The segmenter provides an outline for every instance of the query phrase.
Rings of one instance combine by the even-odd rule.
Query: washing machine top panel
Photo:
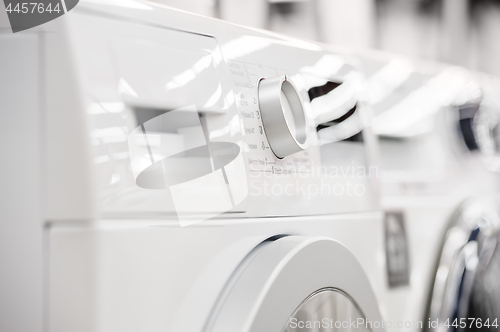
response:
[[[369,118],[364,97],[362,77],[356,69],[355,59],[326,49],[318,44],[294,40],[267,32],[258,31],[140,1],[94,3],[83,1],[72,13],[47,26],[54,33],[45,35],[48,66],[57,70],[47,78],[48,95],[47,101],[49,178],[49,219],[105,217],[171,216],[188,223],[215,217],[313,215],[377,210],[377,168],[371,160],[373,138],[369,126]],[[62,155],[66,155],[66,163],[59,164]],[[71,90],[61,99],[61,90]]]

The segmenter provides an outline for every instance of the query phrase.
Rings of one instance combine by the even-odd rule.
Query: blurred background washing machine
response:
[[[483,74],[473,73],[459,67],[414,60],[399,55],[365,51],[359,55],[367,81],[366,85],[373,114],[372,128],[379,138],[381,174],[381,203],[385,214],[389,290],[383,300],[389,306],[387,320],[409,322],[405,330],[437,330],[437,325],[429,327],[429,317],[433,322],[439,317],[439,331],[454,330],[453,324],[454,318],[467,317],[468,304],[459,304],[472,296],[460,293],[462,288],[472,293],[475,278],[468,273],[467,288],[460,281],[466,270],[462,263],[464,252],[474,246],[478,247],[474,257],[484,269],[498,263],[491,258],[495,248],[500,207],[498,197],[497,149],[498,141],[496,130],[499,115],[498,90],[498,79]],[[495,282],[490,289],[495,290],[490,299],[481,309],[492,317],[498,314],[498,291]],[[483,253],[479,259],[483,241],[489,244]],[[471,236],[478,233],[481,228],[481,235],[477,239]],[[482,279],[477,279],[478,288]]]
[[[352,320],[360,323],[359,330],[384,331],[382,317],[390,310],[380,299],[386,286],[383,220],[378,201],[378,166],[373,162],[377,143],[370,129],[362,78],[352,57],[322,46],[168,8],[148,1],[81,1],[71,13],[24,33],[1,35],[1,106],[12,111],[2,114],[2,142],[7,160],[15,161],[2,175],[2,197],[9,197],[10,204],[2,209],[2,260],[0,324],[5,331],[91,332],[174,331],[297,331],[320,322],[322,331],[348,330]],[[20,253],[10,260],[6,253]]]
[[[481,88],[481,98],[471,102],[461,103],[454,108],[455,117],[458,121],[458,139],[461,144],[461,155],[467,158],[474,158],[479,165],[478,173],[486,169],[491,173],[490,179],[486,178],[482,181],[478,178],[476,185],[478,190],[482,184],[484,193],[473,191],[453,213],[447,225],[446,231],[442,239],[439,255],[435,265],[433,285],[427,309],[429,320],[436,322],[426,330],[433,331],[449,331],[453,330],[470,331],[484,330],[489,331],[497,331],[499,326],[500,304],[500,285],[497,279],[500,262],[498,251],[498,244],[500,228],[500,207],[498,191],[490,192],[494,186],[488,186],[488,181],[498,184],[498,148],[499,144],[498,129],[500,113],[500,101],[499,97],[500,85],[498,78],[476,73],[475,78]]]

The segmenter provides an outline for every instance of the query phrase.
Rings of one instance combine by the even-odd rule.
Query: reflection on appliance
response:
[[[309,100],[312,101],[316,98],[319,97],[323,96],[327,94],[333,90],[341,85],[341,83],[329,81],[327,81],[324,85],[310,88],[308,91]]]
[[[315,115],[316,128],[320,142],[322,145],[339,141],[359,141],[362,137],[361,132],[364,126],[362,121],[356,113],[358,107],[359,99],[358,93],[355,90],[355,84],[351,82],[333,81],[329,80],[322,85],[314,86],[309,88],[308,94],[312,110]]]
[[[474,151],[478,149],[477,141],[474,132],[474,118],[480,106],[477,104],[466,104],[458,107],[459,117],[459,130],[462,135],[464,142],[466,146],[470,151]]]

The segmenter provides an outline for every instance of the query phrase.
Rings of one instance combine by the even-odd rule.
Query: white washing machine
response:
[[[498,122],[498,102],[493,91],[498,91],[498,81],[482,74],[468,72],[464,69],[441,64],[420,62],[395,55],[383,54],[365,55],[361,57],[374,116],[373,129],[379,138],[381,169],[381,203],[386,215],[387,238],[394,238],[392,250],[388,250],[389,289],[382,300],[389,306],[387,320],[402,320],[406,324],[398,329],[407,331],[434,330],[445,331],[454,329],[454,318],[466,317],[464,305],[459,306],[461,284],[459,280],[465,270],[460,265],[468,239],[477,247],[479,241],[468,237],[482,227],[483,242],[494,243],[497,230],[499,178],[496,172],[497,159],[495,129]],[[462,312],[457,316],[454,310],[461,307]],[[494,305],[488,310],[497,310]]]
[[[468,175],[470,180],[475,180],[474,185],[469,185],[470,189],[466,198],[455,210],[449,219],[441,241],[437,259],[434,268],[433,280],[426,313],[433,323],[427,330],[432,331],[469,331],[474,330],[497,331],[499,326],[500,304],[500,286],[498,282],[500,218],[500,201],[498,193],[498,130],[500,111],[500,101],[498,95],[500,86],[498,78],[475,73],[475,79],[481,88],[481,98],[472,103],[457,105],[454,110],[458,135],[462,148],[459,155],[463,158],[474,159],[476,168],[469,168],[469,172],[473,171],[475,176]],[[490,171],[481,179],[478,175],[486,170]]]
[[[1,104],[13,110],[4,116],[3,140],[8,159],[23,162],[24,167],[10,166],[2,190],[13,203],[2,212],[11,220],[9,232],[0,233],[3,252],[23,252],[23,260],[5,260],[8,272],[2,278],[3,306],[0,320],[9,331],[93,332],[178,331],[316,331],[385,330],[383,318],[389,307],[379,300],[387,288],[383,217],[378,204],[378,168],[374,161],[375,141],[371,132],[363,85],[353,57],[317,45],[198,16],[142,1],[111,1],[82,1],[70,13],[28,32],[1,36],[1,65],[9,75],[2,76]]]

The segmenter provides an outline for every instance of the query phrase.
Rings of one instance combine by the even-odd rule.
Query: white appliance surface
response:
[[[236,328],[241,331],[256,331],[265,326],[282,329],[301,302],[317,291],[336,292],[352,303],[367,320],[381,322],[388,308],[380,301],[386,290],[383,224],[378,202],[378,170],[375,162],[376,144],[369,125],[369,111],[355,57],[325,47],[182,12],[148,2],[130,1],[83,1],[67,15],[38,28],[43,58],[41,63],[44,119],[44,215],[41,221],[46,233],[47,326],[50,331],[228,331]],[[300,129],[296,118],[297,131],[306,136],[304,150],[280,159],[275,156],[263,125],[258,82],[279,75],[297,91],[305,115]],[[348,114],[348,119],[319,135],[315,127]],[[180,177],[172,179],[164,161],[170,158]],[[291,102],[291,112],[284,114],[288,128],[298,115]],[[209,159],[201,152],[208,145],[212,153]],[[247,292],[246,281],[256,292]],[[353,312],[344,312],[345,317],[355,317]]]

